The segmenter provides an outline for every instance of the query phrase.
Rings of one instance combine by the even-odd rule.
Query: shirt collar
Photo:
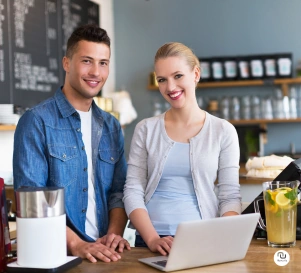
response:
[[[61,115],[65,118],[70,116],[76,112],[75,108],[71,105],[62,91],[62,85],[56,92],[54,96],[56,102],[60,112],[61,112]]]
[[[59,110],[64,119],[74,114],[75,113],[77,113],[76,109],[71,105],[62,91],[63,86],[59,87],[61,88],[58,88],[54,96],[56,102]],[[101,119],[103,119],[102,116],[100,109],[98,108],[93,100],[91,106],[93,110],[93,114],[96,114],[97,117]]]

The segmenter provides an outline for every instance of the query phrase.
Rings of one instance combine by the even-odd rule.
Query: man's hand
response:
[[[151,241],[147,244],[149,248],[152,252],[158,252],[163,255],[165,256],[166,255],[170,252],[171,246],[172,246],[173,238],[172,236],[165,236],[167,237],[157,238]]]
[[[97,258],[98,259],[105,262],[118,261],[121,257],[115,250],[115,249],[109,247],[102,243],[98,242],[90,243],[92,242],[86,242],[79,238],[77,234],[72,230],[68,227],[66,228],[67,234],[67,248],[69,252],[71,252],[72,255],[80,257],[84,259],[88,259],[89,261],[93,263],[97,262]]]
[[[98,259],[104,262],[118,261],[121,257],[114,249],[110,248],[103,244],[97,242],[93,243],[90,242],[80,241],[70,247],[70,252],[71,250],[72,255],[87,259],[93,263],[97,262],[97,258]]]
[[[113,233],[109,234],[108,234],[98,239],[97,239],[96,243],[99,243],[104,245],[114,250],[116,250],[121,253],[126,248],[127,250],[131,250],[130,245],[127,240],[126,240],[122,237]]]

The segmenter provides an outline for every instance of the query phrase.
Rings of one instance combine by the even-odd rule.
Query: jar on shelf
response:
[[[301,87],[298,87],[296,90],[297,106],[297,114],[300,119],[301,115]]]
[[[230,118],[230,104],[229,97],[223,97],[220,103],[220,117],[224,119],[229,120]]]
[[[277,54],[277,72],[278,70],[277,77],[280,78],[285,78],[292,77],[292,53],[283,53],[281,54]]]
[[[218,100],[210,100],[208,105],[208,109],[207,109],[209,113],[215,116],[219,117],[219,111]]]
[[[273,119],[273,112],[272,99],[270,98],[265,98],[261,100],[261,106],[262,118],[265,119]]]
[[[212,74],[211,63],[212,59],[210,58],[199,58],[200,65],[201,69],[201,73],[200,82],[208,82],[212,80]]]
[[[162,113],[163,113],[162,105],[160,101],[158,100],[154,100],[153,105],[153,116],[156,116],[161,114]]]
[[[264,68],[261,56],[251,56],[250,59],[250,65],[251,75],[252,79],[262,79],[264,76]]]
[[[240,102],[238,98],[239,97],[234,96],[233,98],[232,96],[231,103],[231,119],[236,120],[240,120]]]
[[[273,106],[274,118],[279,119],[283,119],[284,117],[283,100],[283,95],[281,90],[277,88],[274,92],[273,102]]]
[[[295,87],[291,87],[289,93],[289,104],[290,118],[294,119],[297,118],[297,96]]]
[[[237,60],[238,76],[239,80],[246,80],[250,79],[250,72],[249,57],[247,56],[240,56],[236,58],[238,59]]]
[[[275,78],[277,74],[276,56],[271,54],[266,54],[268,55],[263,55],[264,71],[264,78]]]
[[[225,80],[236,80],[238,77],[237,65],[236,58],[234,57],[226,57],[224,61],[224,76]]]
[[[260,119],[262,117],[261,112],[261,105],[260,107],[261,103],[260,98],[257,96],[252,96],[251,101],[251,117],[254,119]]]
[[[248,96],[243,96],[241,100],[241,118],[243,119],[247,119],[245,120],[251,119],[251,104],[250,97]]]
[[[223,62],[222,58],[214,58],[211,63],[212,73],[212,77],[213,81],[219,81],[224,80],[224,75]]]

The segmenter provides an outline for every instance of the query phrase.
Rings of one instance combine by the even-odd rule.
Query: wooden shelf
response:
[[[258,86],[265,86],[280,85],[284,95],[288,95],[288,85],[293,84],[301,84],[301,77],[296,77],[298,78],[290,78],[276,79],[256,80],[234,81],[209,82],[204,82],[198,83],[197,87],[198,89],[207,88],[218,88],[233,87],[237,87]],[[150,85],[149,83],[148,88],[150,90],[158,90],[158,86]]]
[[[238,125],[236,126],[243,125],[254,125],[258,124],[260,125],[264,124],[277,123],[295,123],[301,122],[301,118],[298,118],[294,119],[259,119],[241,120],[230,120],[228,121],[234,125]]]
[[[0,131],[14,131],[16,129],[16,125],[4,125],[0,124]]]

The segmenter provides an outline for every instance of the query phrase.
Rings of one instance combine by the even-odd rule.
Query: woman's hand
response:
[[[108,234],[96,240],[97,243],[100,243],[114,250],[116,250],[119,252],[123,252],[124,249],[131,250],[130,245],[128,241],[119,235],[117,235],[113,233],[109,234]]]
[[[165,236],[167,237],[157,238],[151,241],[147,244],[149,248],[152,252],[158,252],[163,255],[165,256],[166,255],[170,252],[171,246],[172,246],[173,238],[172,236]]]
[[[222,217],[227,216],[231,216],[240,215],[236,212],[234,211],[229,211],[227,212],[222,215]]]

